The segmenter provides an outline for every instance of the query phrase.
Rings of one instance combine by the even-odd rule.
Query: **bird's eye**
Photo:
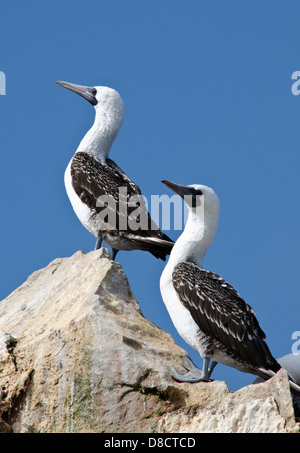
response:
[[[196,196],[197,195],[201,195],[199,196],[203,195],[203,192],[201,190],[193,189],[195,188],[191,189],[190,188],[191,193]]]
[[[97,93],[97,91],[94,87],[92,91],[93,95],[96,95]]]

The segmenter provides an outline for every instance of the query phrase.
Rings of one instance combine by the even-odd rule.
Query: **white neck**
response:
[[[183,232],[176,242],[172,249],[168,263],[166,267],[172,272],[174,268],[179,262],[188,260],[195,262],[200,268],[205,255],[215,236],[218,222],[218,213],[211,214],[204,211],[204,219],[195,214],[194,210],[189,210],[188,218]]]
[[[105,162],[113,142],[115,140],[123,121],[123,115],[117,115],[115,111],[113,115],[101,109],[96,109],[96,114],[94,123],[90,130],[86,134],[80,143],[76,152],[85,152],[92,155],[105,164]]]

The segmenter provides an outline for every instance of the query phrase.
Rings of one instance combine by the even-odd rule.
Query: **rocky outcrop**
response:
[[[184,351],[174,343],[172,337],[144,318],[137,302],[132,293],[120,264],[112,261],[105,248],[88,254],[78,252],[70,258],[56,259],[45,268],[33,273],[25,283],[0,303],[0,432],[104,432],[108,433],[153,432],[183,433],[198,432],[299,432],[299,425],[295,420],[286,372],[282,370],[267,382],[245,387],[236,392],[229,392],[225,382],[215,381],[209,383],[187,384],[176,383],[170,376],[170,365],[180,368]]]

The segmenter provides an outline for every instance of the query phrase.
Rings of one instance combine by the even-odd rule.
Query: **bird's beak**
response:
[[[192,195],[191,189],[188,187],[176,184],[172,182],[164,180],[160,181],[173,191],[179,195],[183,198],[187,195]]]
[[[169,181],[163,180],[162,183],[163,183],[169,188],[176,193],[182,197],[186,203],[190,208],[194,208],[199,207],[201,203],[199,197],[197,193],[193,187],[189,187],[176,184]]]
[[[96,92],[96,88],[92,87],[83,86],[63,81],[56,81],[56,83],[83,97],[84,99],[88,100],[91,104],[95,106],[98,102],[95,96]]]

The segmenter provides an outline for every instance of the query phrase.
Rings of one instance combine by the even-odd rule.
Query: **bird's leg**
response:
[[[193,383],[205,381],[209,381],[210,379],[209,364],[210,360],[208,357],[204,357],[203,362],[203,366],[202,371],[197,368],[189,358],[185,356],[183,360],[183,366],[190,371],[187,373],[182,373],[171,366],[171,374],[174,379],[180,382],[188,382]],[[211,370],[211,373],[217,362],[213,362],[214,364]]]
[[[103,239],[98,238],[97,239],[94,250],[97,250],[101,248],[102,240]]]
[[[114,261],[117,254],[119,250],[117,249],[112,248],[112,260]]]
[[[219,362],[213,361],[211,361],[211,362],[208,369],[208,373],[209,379],[214,369],[218,363]]]

